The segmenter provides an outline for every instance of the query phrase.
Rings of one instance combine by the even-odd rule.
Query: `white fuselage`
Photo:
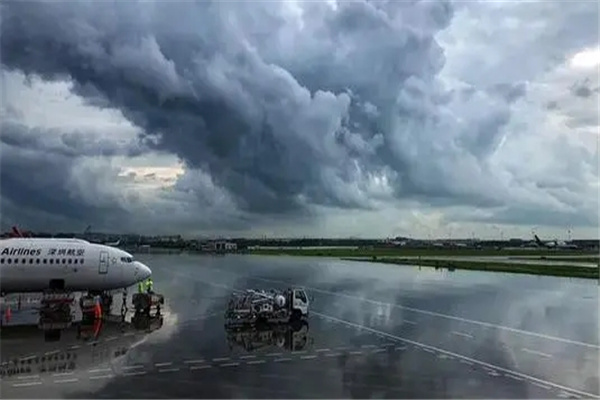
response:
[[[145,264],[133,260],[132,255],[119,249],[104,245],[90,243],[84,240],[76,239],[15,238],[0,240],[0,290],[3,294],[23,292],[38,292],[58,286],[70,291],[103,291],[128,287],[149,277],[152,272]]]

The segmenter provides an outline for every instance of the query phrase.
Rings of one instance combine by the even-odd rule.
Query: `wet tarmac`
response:
[[[138,255],[153,268],[155,289],[167,297],[161,325],[144,331],[105,322],[98,339],[85,342],[68,328],[58,342],[45,342],[40,332],[20,333],[15,326],[2,328],[1,359],[39,356],[26,369],[3,375],[0,394],[2,398],[395,398],[599,398],[598,282],[586,280],[466,271],[450,272],[328,259],[245,256],[211,256]],[[284,332],[225,332],[222,312],[231,291],[248,288],[284,288],[290,285],[304,286],[313,300],[307,325]],[[57,358],[69,353],[68,359],[63,359],[40,362],[39,355]],[[36,362],[47,365],[42,372]]]

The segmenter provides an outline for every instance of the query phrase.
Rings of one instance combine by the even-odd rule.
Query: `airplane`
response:
[[[134,259],[132,255],[120,249],[105,245],[91,243],[82,239],[40,238],[13,238],[0,240],[0,294],[21,293],[53,291],[73,292],[84,291],[95,294],[117,289],[123,289],[149,278],[153,272],[148,266]]]
[[[541,241],[537,234],[534,234],[535,241],[538,246],[549,248],[571,249],[576,249],[579,247],[578,246],[572,243],[568,243],[564,241],[557,240],[549,241],[545,242]]]
[[[23,377],[35,376],[38,380],[54,378],[57,374],[84,373],[91,369],[106,366],[118,367],[118,365],[126,363],[129,349],[145,339],[148,334],[163,327],[163,316],[133,315],[131,322],[119,322],[107,320],[92,320],[69,325],[62,330],[58,340],[48,340],[37,325],[5,325],[0,333],[0,345],[1,352],[0,373],[3,383],[2,391],[9,388],[8,382],[23,383]]]

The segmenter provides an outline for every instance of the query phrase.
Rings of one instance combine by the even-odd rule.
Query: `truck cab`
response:
[[[291,288],[291,298],[292,312],[297,315],[303,317],[308,317],[309,311],[308,312],[309,306],[309,299],[304,289],[300,288]]]

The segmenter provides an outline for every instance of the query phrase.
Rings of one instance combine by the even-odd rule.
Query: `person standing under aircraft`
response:
[[[147,293],[153,294],[153,282],[151,278],[150,277],[145,281],[146,287]]]

